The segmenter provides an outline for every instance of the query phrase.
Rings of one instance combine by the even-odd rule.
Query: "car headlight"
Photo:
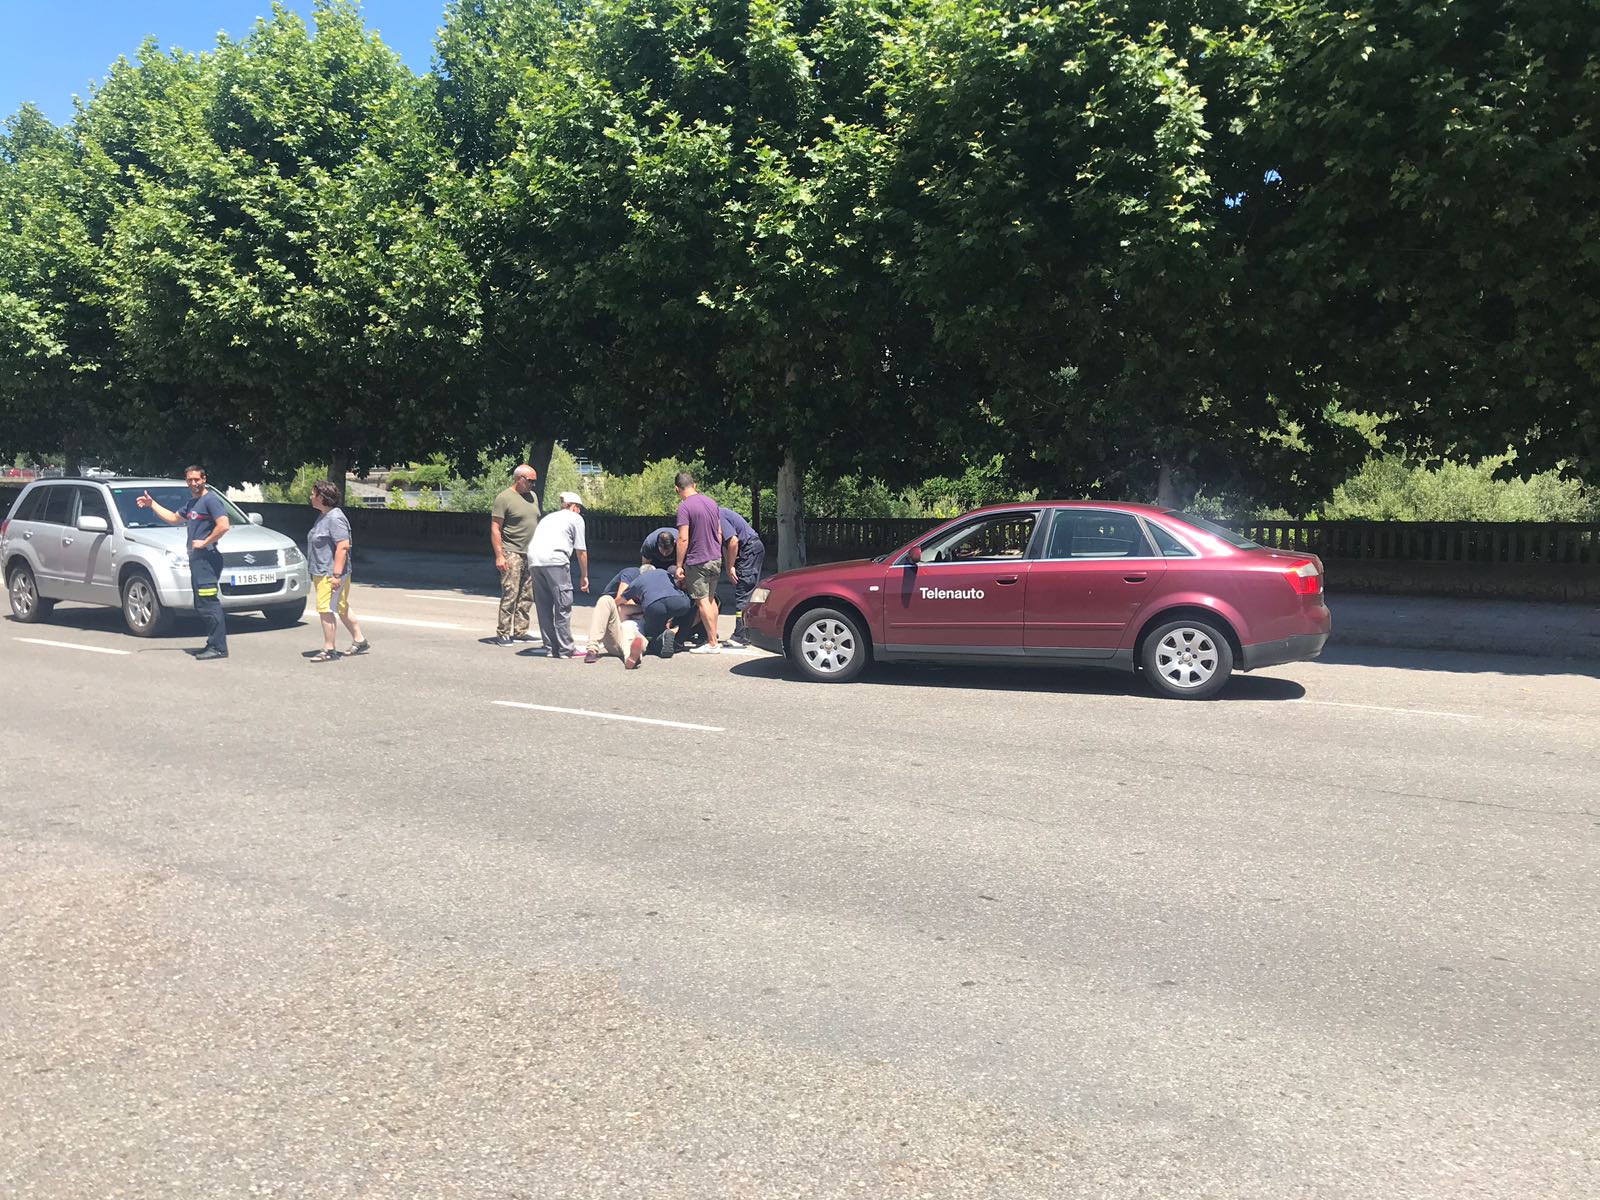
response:
[[[763,587],[758,587],[751,592],[750,603],[755,604],[763,604],[770,598],[770,589]]]
[[[190,563],[187,555],[169,551],[165,554],[168,564],[174,570],[187,573],[190,568]]]
[[[304,556],[297,548],[292,546],[283,550],[282,555],[283,566],[293,566],[298,565],[305,561]]]

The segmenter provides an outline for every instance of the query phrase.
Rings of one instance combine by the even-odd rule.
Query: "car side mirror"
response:
[[[264,520],[262,514],[253,512],[248,514],[248,523],[254,526],[263,526]]]
[[[914,545],[907,551],[907,561],[914,567],[922,561],[922,553],[920,547]]]
[[[78,519],[76,528],[81,532],[102,534],[109,532],[109,524],[104,517],[92,515],[82,515]]]

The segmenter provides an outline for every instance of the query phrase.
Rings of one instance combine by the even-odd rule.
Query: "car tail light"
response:
[[[1321,591],[1322,585],[1321,570],[1315,561],[1307,560],[1293,566],[1285,572],[1285,577],[1294,591],[1301,595],[1316,595]]]

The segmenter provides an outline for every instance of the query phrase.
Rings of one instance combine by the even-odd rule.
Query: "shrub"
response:
[[[1495,472],[1510,460],[1501,457],[1474,464],[1446,463],[1421,466],[1394,455],[1371,458],[1356,474],[1336,489],[1321,514],[1329,519],[1448,521],[1464,520],[1541,522],[1593,520],[1600,515],[1600,493],[1575,480],[1562,479],[1551,471],[1524,478],[1496,479]]]

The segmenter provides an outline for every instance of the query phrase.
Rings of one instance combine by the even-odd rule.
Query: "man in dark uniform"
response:
[[[209,490],[206,471],[197,465],[186,468],[185,477],[192,498],[177,512],[157,503],[147,490],[135,500],[138,507],[150,509],[157,518],[169,525],[186,524],[189,565],[196,613],[207,628],[207,641],[204,648],[193,656],[200,662],[228,658],[224,612],[220,600],[220,577],[223,561],[215,543],[230,530],[230,520],[220,499]]]
[[[765,550],[758,531],[738,513],[723,506],[720,510],[724,545],[724,559],[729,581],[735,587],[735,627],[729,639],[730,644],[743,647],[749,644],[745,634],[743,612],[761,576],[764,565]]]
[[[660,527],[649,534],[641,545],[640,551],[641,561],[646,562],[659,569],[669,569],[676,565],[676,552],[677,530],[671,527]]]

